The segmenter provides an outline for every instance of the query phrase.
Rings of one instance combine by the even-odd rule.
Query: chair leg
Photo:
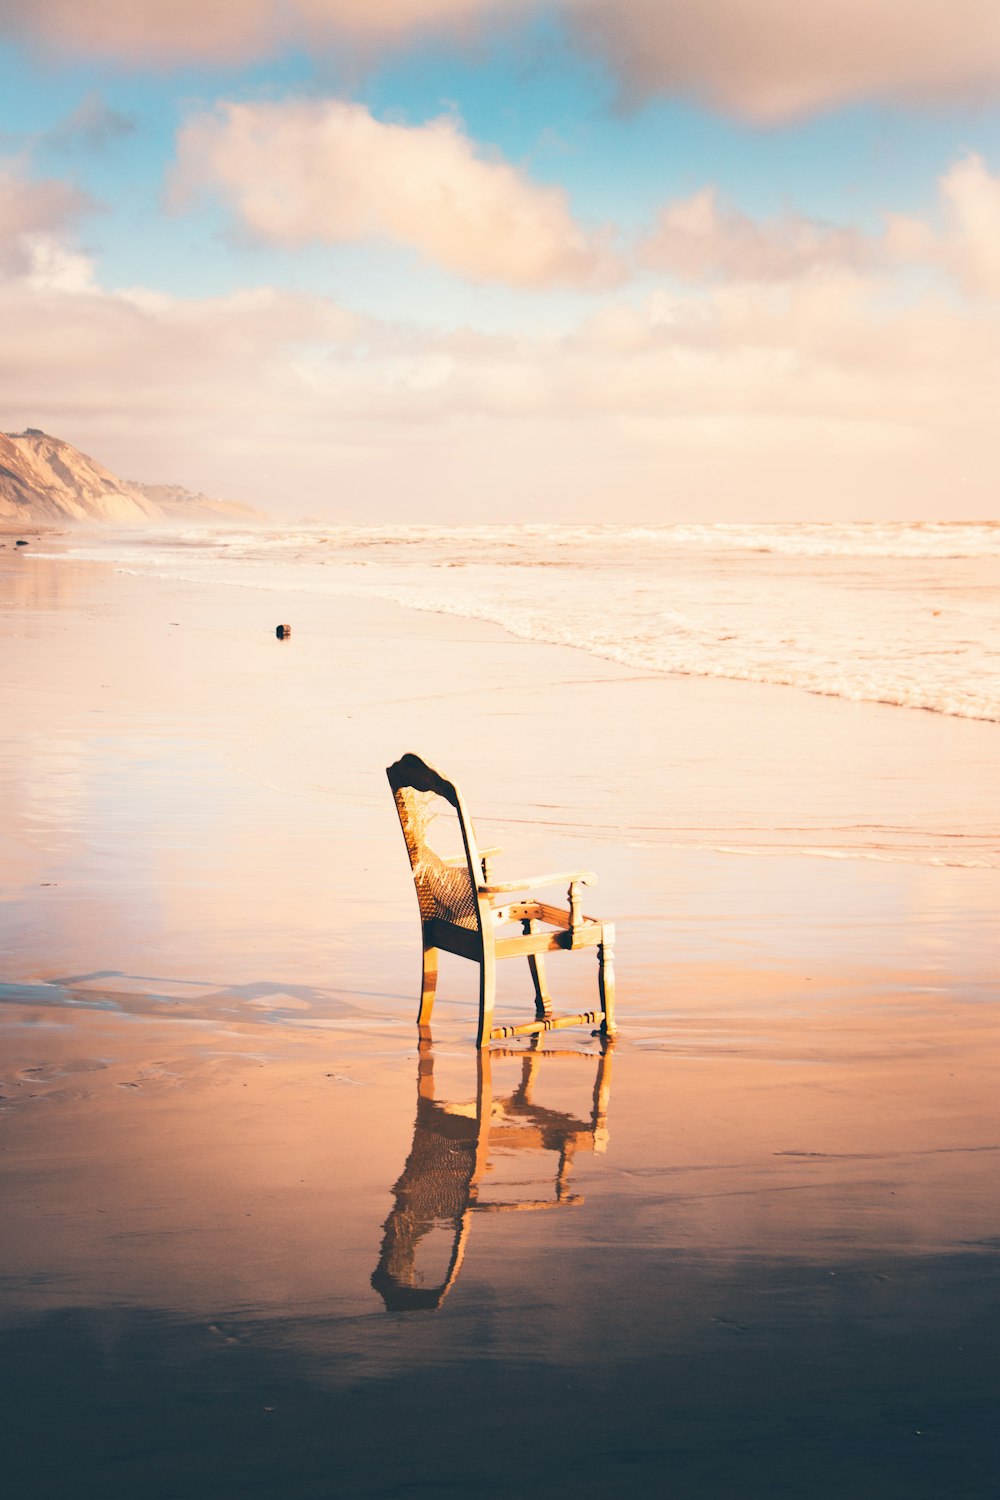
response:
[[[551,1015],[552,1008],[551,997],[547,989],[546,972],[543,958],[539,955],[528,955],[528,962],[534,986],[536,1019],[541,1020]],[[537,930],[537,922],[526,917],[522,922],[523,934],[528,935]]]
[[[420,1026],[426,1025],[430,1020],[435,997],[438,972],[438,950],[433,947],[424,947],[422,959],[422,980],[421,995],[417,1019]]]
[[[480,962],[480,980],[479,1025],[477,1039],[477,1047],[481,1049],[489,1045],[492,1025],[495,999],[495,955],[492,945],[485,945]]]
[[[615,978],[613,960],[613,949],[610,944],[602,942],[598,946],[599,980],[599,988],[604,1018],[600,1030],[604,1036],[613,1036],[617,1034],[615,1019]]]

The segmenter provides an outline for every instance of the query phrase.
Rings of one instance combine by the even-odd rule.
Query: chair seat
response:
[[[597,881],[591,871],[571,871],[497,883],[491,877],[490,861],[500,850],[479,851],[472,823],[457,787],[412,753],[386,769],[408,852],[420,909],[423,953],[423,975],[418,1024],[428,1023],[436,992],[438,952],[446,951],[480,964],[480,999],[477,1044],[574,1025],[598,1026],[604,1036],[614,1035],[613,924],[582,914],[582,887]],[[596,948],[600,1008],[559,1018],[553,1014],[543,961],[544,953]],[[535,1020],[514,1026],[493,1026],[496,961],[514,957],[527,957],[535,995]],[[439,816],[432,803],[436,801],[451,811],[464,854],[443,854],[434,846],[432,831]],[[566,908],[526,895],[530,889],[564,882],[568,886]],[[500,935],[498,928],[519,923],[520,935]]]

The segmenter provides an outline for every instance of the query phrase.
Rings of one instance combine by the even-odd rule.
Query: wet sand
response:
[[[372,604],[198,589],[0,553],[4,642],[0,854],[0,1190],[4,1207],[0,1336],[5,1405],[0,1464],[13,1494],[165,1496],[639,1493],[691,1496],[988,1496],[996,1491],[998,1196],[995,765],[996,728],[734,684],[641,679],[573,652],[512,641],[490,627]],[[472,966],[445,967],[431,1035],[417,1046],[415,900],[382,767],[410,748],[455,774],[510,873],[568,862],[598,869],[593,909],[617,920],[621,1039],[606,1053],[584,1031],[475,1059]],[[559,1001],[575,1008],[596,991],[593,959],[580,953],[551,966]],[[501,965],[498,1019],[528,1005],[527,972]],[[838,859],[788,852],[814,839]]]

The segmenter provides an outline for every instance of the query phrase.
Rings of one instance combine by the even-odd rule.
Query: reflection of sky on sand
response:
[[[294,1026],[295,994],[268,997],[289,1024],[260,1026],[252,1009],[264,996],[205,995],[214,1019],[199,1018],[192,995],[172,1007],[167,993],[140,1009],[109,1010],[119,992],[104,976],[102,989],[80,983],[72,1012],[53,1004],[24,1007],[25,994],[4,996],[3,1021],[8,1063],[0,1081],[7,1240],[4,1271],[12,1316],[63,1306],[156,1305],[184,1317],[350,1318],[382,1308],[370,1282],[390,1200],[397,1256],[383,1255],[381,1295],[394,1306],[388,1282],[402,1286],[399,1183],[403,1159],[411,1196],[431,1204],[436,1186],[414,1164],[434,1127],[419,1111],[450,1121],[457,1150],[467,1139],[471,1158],[455,1213],[488,1215],[476,1238],[483,1243],[498,1212],[583,1202],[569,1181],[583,1154],[606,1147],[610,1060],[600,1052],[503,1054],[483,1062],[467,1049],[439,1060],[438,1071],[460,1097],[434,1102],[434,1053],[428,1036],[416,1054],[398,1036],[344,1053],[342,1041]],[[411,1110],[414,1071],[419,1099],[416,1134]],[[511,1153],[518,1170],[495,1186]],[[410,1265],[410,1286],[422,1284],[423,1268]]]
[[[621,1285],[596,1249],[724,1266],[762,1260],[842,1265],[871,1256],[985,1250],[1000,1233],[994,1182],[1000,1144],[994,1085],[995,1021],[929,1005],[919,1017],[876,1007],[850,1048],[843,1023],[819,1028],[808,1049],[793,1046],[799,1024],[772,1010],[769,1037],[731,1035],[727,1047],[712,1049],[699,1034],[662,1052],[628,1040],[614,1049],[614,1107],[610,1103],[611,1061],[596,1046],[496,1054],[483,1063],[464,1042],[414,1049],[404,1029],[373,1026],[345,1005],[336,1030],[308,1026],[309,992],[149,985],[145,1010],[120,976],[83,976],[61,1006],[9,986],[2,1007],[6,1059],[0,1085],[10,1307],[154,1303],[186,1315],[351,1316],[382,1307],[368,1284],[382,1243],[378,1291],[392,1307],[392,1288],[441,1286],[418,1256],[421,1226],[446,1230],[445,1263],[461,1236],[465,1263],[450,1297],[515,1307],[527,1281],[539,1296],[557,1246],[564,1290],[552,1308],[573,1323],[571,1287],[627,1305],[640,1289]],[[458,1152],[461,1181],[437,1182],[438,1156]],[[537,1212],[585,1198],[579,1213]],[[746,1034],[757,1025],[751,1005],[741,1019]]]
[[[29,621],[4,663],[11,714],[0,726],[0,1040],[0,1195],[4,1204],[0,1350],[13,1392],[6,1427],[34,1463],[52,1454],[52,1495],[82,1492],[73,1457],[107,1497],[139,1492],[132,1452],[170,1452],[159,1495],[328,1494],[335,1471],[349,1493],[406,1492],[417,1452],[433,1484],[514,1493],[604,1494],[623,1480],[656,1493],[671,1475],[679,1496],[772,1493],[934,1500],[975,1490],[995,1347],[984,1312],[1000,1231],[995,1183],[998,1158],[995,871],[796,857],[747,858],[563,830],[586,805],[604,800],[634,830],[647,783],[676,821],[731,815],[741,772],[722,736],[723,698],[687,699],[713,752],[701,770],[681,753],[698,729],[675,730],[668,684],[644,748],[632,730],[654,699],[652,687],[618,682],[619,721],[590,663],[496,639],[490,632],[374,607],[319,616],[279,647],[254,595],[220,598],[36,563]],[[580,864],[582,838],[600,875],[600,909],[617,918],[624,1037],[614,1051],[614,1092],[595,1123],[598,1043],[581,1034],[542,1052],[526,1099],[523,1055],[494,1057],[488,1085],[476,1065],[467,965],[442,966],[427,1120],[413,1102],[428,1079],[413,1031],[420,956],[413,891],[382,767],[410,746],[460,772],[485,840],[504,844],[512,869]],[[371,1277],[420,1167],[419,1127],[445,1121],[475,1153],[453,1203],[425,1201],[412,1284],[436,1296],[469,1204],[460,1270],[433,1311],[390,1318]],[[790,798],[803,800],[828,704],[784,710]],[[473,1407],[548,1448],[547,1468],[468,1442]],[[952,779],[987,806],[979,725],[933,730],[963,750]],[[896,728],[826,798],[826,814],[893,758]],[[592,994],[591,965],[551,964],[551,988],[565,1006]],[[785,785],[755,768],[760,822],[779,823]],[[847,739],[884,722],[875,708],[836,705]],[[500,969],[501,1005],[530,1012],[525,975]],[[430,654],[450,691],[421,701],[418,677]],[[850,1460],[858,1442],[879,1456],[866,1490]],[[898,810],[927,784],[900,776],[891,793]],[[491,1203],[561,1204],[562,1208],[485,1212]],[[529,658],[547,681],[513,689]],[[482,689],[485,670],[509,686],[502,697]],[[962,802],[950,783],[934,818]]]
[[[476,1099],[464,1104],[436,1098],[433,1047],[429,1030],[423,1027],[419,1049],[417,1101],[413,1141],[404,1170],[394,1186],[394,1205],[384,1227],[381,1255],[371,1281],[390,1311],[438,1308],[460,1273],[474,1214],[526,1212],[583,1205],[583,1198],[568,1189],[571,1170],[577,1150],[605,1151],[607,1144],[607,1113],[610,1093],[611,1045],[605,1038],[597,1061],[591,1109],[586,1120],[542,1104],[534,1097],[539,1074],[548,1059],[586,1060],[574,1052],[546,1052],[533,1045],[523,1052],[514,1052],[521,1074],[511,1093],[497,1099],[493,1089],[494,1063],[504,1054],[486,1049],[476,1056]],[[525,1189],[525,1154],[547,1152],[555,1153],[554,1184],[544,1197],[533,1197]],[[498,1167],[515,1166],[506,1189],[497,1197]],[[439,1265],[426,1270],[427,1249],[438,1251]]]
[[[642,1488],[680,1462],[679,1494],[764,1493],[778,1475],[789,1494],[933,1496],[983,1450],[974,1417],[996,1355],[985,1314],[1000,1235],[996,1193],[995,1026],[951,1019],[938,1001],[902,1018],[876,1005],[856,1051],[845,1045],[845,1022],[817,1031],[806,1057],[795,1055],[801,1022],[776,1009],[758,1036],[763,997],[746,994],[727,1047],[654,1050],[626,1038],[614,1048],[614,1097],[598,1047],[495,1056],[487,1081],[467,1040],[446,1023],[433,1050],[414,1048],[411,1028],[345,1015],[335,1030],[309,1026],[308,995],[247,986],[241,995],[151,980],[145,1012],[138,977],[93,975],[65,985],[73,1011],[10,994],[3,1015],[0,1190],[5,1207],[0,1358],[13,1375],[10,1411],[18,1440],[65,1494],[88,1475],[104,1494],[125,1495],[129,1451],[169,1451],[161,1494],[322,1493],[332,1465],[347,1493],[380,1494],[418,1471],[437,1484],[499,1485],[501,1493],[547,1494],[587,1456],[573,1488],[596,1496],[626,1470]],[[420,1199],[421,1129],[447,1123],[466,1156],[456,1194]],[[547,1446],[525,1478],[507,1445],[487,1464],[485,1447],[468,1443],[469,1412],[486,1401],[494,1419]],[[858,1489],[857,1444],[899,1467],[900,1487]],[[425,1310],[386,1318],[383,1303],[408,1284],[426,1293]],[[915,1473],[910,1446],[918,1417],[932,1435]],[[399,1218],[410,1211],[417,1240],[411,1269]],[[90,1410],[95,1420],[82,1447],[73,1424]],[[266,1440],[256,1427],[274,1412],[282,1419]]]

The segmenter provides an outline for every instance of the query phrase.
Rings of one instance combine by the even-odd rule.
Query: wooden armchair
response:
[[[480,964],[478,1048],[498,1040],[577,1025],[595,1025],[605,1037],[616,1034],[614,1014],[613,925],[581,913],[581,886],[595,883],[596,876],[588,871],[545,874],[521,881],[494,882],[488,861],[502,850],[478,850],[474,828],[457,787],[411,753],[406,755],[387,769],[413,873],[422,924],[423,968],[418,1025],[429,1023],[435,997],[439,950],[453,953]],[[544,953],[590,947],[597,948],[600,1008],[572,1015],[555,1016],[545,977]],[[535,1020],[521,1025],[493,1026],[496,961],[510,957],[527,957],[534,987]],[[440,798],[455,811],[463,852],[443,856],[430,843],[434,798]],[[568,908],[556,907],[535,899],[516,899],[520,893],[563,883],[568,884]],[[521,935],[500,936],[497,929],[519,923]]]

